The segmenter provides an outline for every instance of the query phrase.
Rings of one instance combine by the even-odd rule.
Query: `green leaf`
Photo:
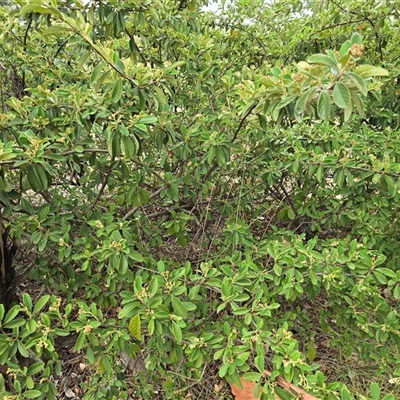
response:
[[[137,124],[153,124],[157,123],[158,120],[156,116],[151,115],[147,115],[140,118],[136,123]]]
[[[141,315],[137,314],[136,315],[132,317],[129,323],[128,328],[131,335],[135,338],[139,340],[141,340],[141,323],[140,316]]]
[[[385,69],[380,67],[371,66],[373,65],[364,64],[359,66],[354,69],[354,72],[358,75],[364,77],[387,76],[389,76],[389,72]]]
[[[361,95],[367,96],[368,92],[367,84],[366,83],[364,79],[358,75],[352,72],[348,72],[344,74],[345,79],[346,78],[349,78],[355,85],[360,91],[363,94]]]
[[[39,253],[43,252],[46,247],[46,246],[48,242],[48,238],[47,237],[43,238],[38,244],[38,247],[37,248]]]
[[[79,350],[83,349],[86,345],[87,341],[86,334],[84,331],[82,331],[80,332],[75,344],[75,350],[79,351]]]
[[[124,154],[129,158],[133,158],[134,157],[138,150],[136,147],[134,142],[130,136],[121,136],[121,149]]]
[[[105,80],[110,73],[111,71],[111,69],[109,69],[101,75],[97,80],[97,82],[95,88],[96,91],[100,90]]]
[[[27,358],[29,357],[29,354],[26,348],[21,342],[22,341],[17,341],[17,345],[18,351],[22,357]]]
[[[400,285],[396,285],[394,288],[393,293],[393,297],[397,300],[399,300],[400,298]]]
[[[281,400],[293,400],[293,396],[285,390],[278,387],[275,387],[274,392],[275,390],[276,397],[274,398],[277,398]]]
[[[37,301],[34,307],[33,314],[37,314],[41,311],[48,301],[50,297],[50,295],[44,295]]]
[[[182,340],[182,331],[177,323],[178,322],[172,321],[172,333],[176,340],[178,344],[181,344]]]
[[[4,328],[11,329],[13,328],[22,326],[26,324],[26,320],[22,318],[17,318],[19,319],[15,319],[5,324],[4,323]]]
[[[21,307],[18,305],[14,305],[7,313],[4,319],[3,324],[4,325],[13,320],[18,314],[21,310]]]
[[[340,58],[341,58],[348,54],[349,51],[351,47],[351,43],[348,39],[347,41],[343,43],[341,47],[339,52]]]
[[[330,117],[330,98],[329,94],[325,91],[321,91],[321,92],[318,98],[317,107],[317,112],[319,117],[324,120],[328,120]]]
[[[256,356],[254,360],[255,365],[260,373],[263,373],[265,369],[265,357],[263,356]]]
[[[378,384],[376,383],[372,383],[370,387],[370,392],[372,400],[379,400],[380,398],[380,388]]]
[[[158,290],[159,284],[158,280],[156,276],[153,276],[153,277],[149,285],[148,290],[148,294],[149,292],[150,297],[154,297]]]
[[[350,92],[348,88],[345,84],[341,82],[337,82],[333,90],[333,99],[335,104],[340,108],[344,109],[348,107],[350,103],[351,99],[351,97]]]
[[[140,253],[136,251],[131,249],[129,253],[129,257],[133,260],[139,262],[143,262],[143,257]]]
[[[281,69],[279,67],[275,66],[271,68],[271,74],[276,77],[279,77],[281,73]]]
[[[144,188],[140,188],[138,192],[141,204],[144,205],[148,203],[150,199],[149,193]]]
[[[260,125],[262,129],[266,130],[267,128],[267,122],[265,116],[260,114],[257,114],[257,115],[259,122]]]
[[[34,375],[43,370],[45,365],[45,363],[43,362],[37,362],[33,364],[28,368],[27,374],[30,375]]]
[[[244,380],[258,382],[261,378],[262,374],[255,372],[245,372],[242,376],[242,377]]]
[[[35,332],[37,327],[37,323],[34,319],[30,319],[26,321],[26,325],[25,325],[28,332],[31,333]]]
[[[283,99],[279,101],[280,102],[276,105],[275,109],[279,110],[285,107],[289,104],[293,102],[297,97],[297,95],[292,95],[290,96],[284,97]]]
[[[156,86],[154,89],[155,93],[156,91],[157,97],[162,108],[163,108],[166,103],[167,103],[167,99],[162,89]]]
[[[356,108],[359,115],[361,118],[364,114],[364,111],[363,104],[359,96],[355,91],[351,91],[351,99],[353,103],[353,104]]]
[[[187,318],[188,314],[186,308],[182,302],[182,301],[177,298],[173,296],[171,296],[171,303],[175,314],[183,318]]]
[[[65,24],[60,24],[58,25],[54,25],[50,26],[43,31],[42,34],[43,36],[56,35],[61,34],[65,34],[65,32],[69,30],[69,27]]]
[[[103,355],[100,359],[99,362],[99,366],[101,371],[109,373],[109,374],[113,372],[113,368],[109,360],[107,355]]]
[[[23,293],[22,296],[22,300],[23,304],[27,307],[28,311],[31,311],[32,307],[32,301],[30,295],[27,293]]]
[[[24,398],[32,399],[37,398],[41,396],[42,396],[42,392],[37,390],[28,390],[24,392],[23,395]]]
[[[395,400],[395,398],[393,394],[388,394],[384,396],[382,400]]]
[[[93,351],[91,347],[87,347],[86,353],[87,361],[90,362],[88,363],[93,365],[95,362],[95,357]]]
[[[336,72],[339,71],[339,67],[337,63],[330,58],[329,56],[321,54],[315,54],[311,56],[307,59],[307,63],[311,63],[324,65],[329,67]]]
[[[112,95],[112,102],[114,103],[118,103],[121,97],[122,93],[122,78],[118,78],[113,88]]]
[[[54,12],[49,8],[47,8],[42,6],[38,3],[31,3],[23,6],[20,12],[22,16],[23,15],[29,14],[33,12],[36,13],[47,14],[51,14]]]
[[[124,74],[125,70],[125,66],[122,60],[120,59],[118,59],[115,64],[115,68],[122,74]]]
[[[176,62],[166,68],[166,71],[171,71],[177,68],[178,67],[185,65],[188,62],[184,61],[176,61]]]
[[[289,208],[288,207],[284,207],[278,212],[277,216],[278,220],[283,221],[287,221],[291,218],[288,217],[288,212]]]
[[[92,84],[96,81],[104,66],[104,63],[102,62],[100,62],[93,70],[91,74],[90,81],[91,85]]]
[[[137,310],[137,306],[135,303],[131,303],[123,307],[121,311],[119,312],[118,317],[120,319],[122,319],[130,315],[132,311]]]
[[[317,169],[316,174],[316,178],[318,182],[318,183],[322,183],[324,178],[324,169],[323,165],[320,165]]]
[[[361,44],[362,42],[362,36],[357,32],[353,34],[350,41],[351,45],[354,44]]]
[[[309,89],[300,96],[295,105],[295,112],[298,114],[303,114],[307,104],[310,100],[314,94],[316,90],[314,87]]]
[[[348,107],[347,106],[344,110],[344,121],[348,121],[349,120],[352,113],[353,107],[352,103],[350,100]]]
[[[115,157],[119,155],[120,155],[121,149],[121,144],[120,140],[121,135],[119,131],[115,129],[111,131],[109,130],[108,129],[107,136],[107,144],[108,150],[111,156]]]
[[[28,182],[30,185],[33,191],[37,192],[36,193],[41,191],[47,189],[48,185],[48,182],[46,174],[43,169],[39,165],[35,164],[31,164],[28,168],[27,176]]]

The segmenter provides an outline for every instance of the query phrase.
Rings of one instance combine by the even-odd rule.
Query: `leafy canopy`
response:
[[[0,308],[0,364],[6,365],[10,374],[0,379],[0,391],[21,398],[57,398],[53,375],[62,373],[58,342],[76,332],[75,350],[84,352],[92,378],[81,386],[84,399],[109,398],[152,397],[157,387],[166,398],[217,397],[205,374],[239,384],[241,378],[253,380],[265,399],[291,396],[275,386],[274,380],[278,375],[322,399],[380,398],[380,392],[392,399],[391,388],[351,386],[353,382],[324,376],[321,336],[329,337],[330,346],[344,356],[376,364],[373,380],[400,374],[399,359],[391,350],[399,347],[398,301],[400,297],[398,203],[399,153],[398,51],[396,41],[400,18],[394,2],[360,1],[333,2],[276,1],[269,4],[255,0],[221,2],[219,16],[204,11],[199,1],[136,1],[84,2],[35,0],[9,2],[0,8],[1,95],[0,134],[0,200],[3,218],[22,241],[33,246],[36,254],[31,276],[46,285],[48,293],[37,299],[24,292],[20,304]],[[122,353],[135,357],[142,351],[146,373],[132,387],[119,360]],[[36,360],[28,369],[19,362],[22,357]],[[269,381],[264,371],[273,372]]]

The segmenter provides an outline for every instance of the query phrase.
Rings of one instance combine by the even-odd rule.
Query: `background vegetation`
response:
[[[219,16],[204,10],[196,0],[66,1],[7,1],[0,9],[0,197],[3,235],[1,269],[0,342],[0,399],[54,399],[71,358],[79,354],[87,378],[75,386],[78,399],[170,398],[223,399],[232,396],[225,383],[239,382],[239,378],[255,381],[264,399],[295,397],[279,388],[275,380],[279,376],[321,399],[394,399],[399,397],[399,301],[400,297],[399,208],[400,141],[399,134],[399,12],[396,2],[370,0],[276,1],[246,0],[221,3]],[[12,267],[7,256],[15,252],[5,241],[9,231],[20,245],[20,261]],[[121,357],[142,361],[142,368],[127,368]],[[15,289],[28,275],[33,282],[20,293]],[[73,353],[64,353],[64,343],[72,338]]]

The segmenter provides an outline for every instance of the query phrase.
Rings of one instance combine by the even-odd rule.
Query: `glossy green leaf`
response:
[[[18,314],[21,310],[21,307],[18,305],[14,305],[6,314],[6,315],[3,321],[3,325],[4,325],[13,320]]]
[[[33,314],[37,314],[42,310],[49,300],[50,296],[51,295],[44,295],[37,300],[34,307]]]
[[[29,311],[33,310],[32,309],[32,301],[30,295],[27,293],[23,293],[22,298],[22,302],[23,304],[27,309]]]

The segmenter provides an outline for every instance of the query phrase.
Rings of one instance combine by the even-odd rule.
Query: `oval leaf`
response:
[[[368,89],[366,83],[362,77],[352,72],[347,72],[345,75],[345,77],[349,78],[360,91],[364,96],[367,96],[368,92]]]
[[[28,171],[27,175],[28,181],[33,191],[38,192],[47,189],[48,185],[48,182],[47,177],[44,171],[40,166],[36,164],[33,164],[28,167]]]
[[[112,93],[112,99],[113,103],[115,103],[119,102],[120,99],[122,94],[122,79],[118,79],[115,84]]]
[[[344,109],[348,107],[349,106],[351,97],[350,92],[348,88],[345,84],[341,82],[337,82],[333,90],[333,99],[335,104],[340,108]]]
[[[325,120],[329,119],[330,115],[330,98],[329,94],[325,91],[321,91],[321,92],[318,99],[317,107],[317,111],[318,115],[321,119]]]
[[[299,98],[296,103],[295,108],[295,112],[298,114],[303,114],[307,104],[313,95],[316,89],[317,88],[310,88],[310,89],[303,93]]]
[[[188,313],[185,306],[184,305],[181,300],[180,301],[177,297],[171,296],[171,301],[174,312],[177,316],[179,316],[183,318],[187,318],[188,314]]]
[[[389,76],[389,72],[385,69],[380,67],[371,66],[373,65],[363,64],[365,65],[361,65],[356,68],[355,68],[354,72],[359,75],[364,77],[385,76]]]
[[[315,54],[310,56],[307,60],[307,62],[317,64],[321,64],[329,67],[335,71],[339,70],[338,64],[328,56],[323,54]]]
[[[141,325],[140,316],[141,315],[137,314],[133,317],[132,317],[129,323],[128,328],[131,335],[135,338],[139,340],[141,339]]]

